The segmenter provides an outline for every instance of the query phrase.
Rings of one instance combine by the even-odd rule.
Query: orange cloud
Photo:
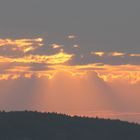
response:
[[[14,59],[12,58],[2,58],[1,57],[0,62],[3,62],[8,63],[15,62],[21,63],[21,65],[24,63],[29,63],[27,64],[36,63],[47,64],[49,69],[51,70],[45,70],[45,66],[41,71],[34,71],[28,66],[24,66],[13,67],[4,71],[8,73],[9,74],[17,74],[21,73],[26,74],[26,77],[31,77],[30,76],[32,75],[36,75],[38,77],[49,77],[50,79],[54,77],[55,73],[59,71],[63,71],[67,72],[71,74],[71,76],[78,76],[79,78],[87,75],[88,72],[93,71],[97,73],[99,77],[105,81],[105,82],[124,81],[126,81],[131,84],[136,84],[134,83],[140,82],[140,66],[136,65],[113,65],[115,66],[110,65],[106,65],[98,63],[85,65],[74,65],[76,66],[65,65],[64,63],[70,60],[73,55],[68,54],[61,52],[60,53],[53,55],[48,56],[32,55],[21,58]],[[7,79],[11,77],[12,76],[6,75],[4,74],[3,76],[2,74],[0,79]]]
[[[16,72],[17,73],[26,72],[30,71],[30,67],[28,66],[16,66],[9,69],[6,69],[7,72],[10,72],[13,73],[11,72],[15,73]]]
[[[37,38],[35,39],[0,39],[0,47],[4,47],[9,46],[12,48],[12,51],[17,51],[17,50],[21,51],[25,53],[24,55],[20,56],[14,56],[10,55],[8,56],[0,56],[0,64],[2,65],[11,64],[13,65],[9,68],[5,68],[2,73],[1,71],[0,79],[9,79],[7,78],[15,79],[20,77],[20,73],[23,77],[29,78],[33,75],[34,75],[40,78],[41,77],[49,77],[50,79],[54,77],[55,73],[59,71],[64,71],[69,73],[73,76],[79,76],[77,77],[86,76],[88,72],[93,71],[97,73],[100,78],[107,82],[112,82],[118,80],[123,80],[127,81],[132,84],[132,83],[136,83],[140,81],[140,66],[138,65],[114,65],[116,66],[99,63],[95,63],[80,65],[69,65],[65,63],[69,61],[70,61],[75,54],[70,54],[66,53],[62,48],[58,53],[50,55],[28,54],[28,55],[24,52],[28,52],[32,50],[34,50],[39,47],[42,46],[43,39],[41,38]],[[90,53],[92,54],[101,57],[105,56],[106,57],[111,57],[109,56],[116,57],[124,57],[126,56],[133,57],[135,56],[139,58],[140,54],[130,54],[116,51],[112,52],[96,51],[98,52],[94,51]],[[46,65],[40,70],[33,70],[31,65],[33,64],[39,64]],[[61,48],[61,45],[56,44],[52,44],[52,48],[56,49],[57,48]],[[67,38],[73,39],[71,38],[75,38],[76,37],[72,35]],[[74,45],[75,48],[79,47],[78,45]],[[81,55],[81,58],[84,59],[84,55]],[[17,64],[19,65],[20,63],[20,66],[16,66]],[[50,67],[50,70],[46,69]]]
[[[19,58],[13,58],[0,56],[0,62],[3,63],[1,62],[6,63],[16,62],[21,63],[37,63],[52,64],[61,64],[66,62],[71,59],[73,55],[62,52],[60,52],[60,53],[52,55],[48,56],[50,55],[27,55],[23,57]]]
[[[10,76],[10,74],[0,74],[0,80],[8,80]]]
[[[53,49],[61,48],[62,46],[63,45],[53,44],[51,45]]]
[[[42,38],[39,38],[35,39],[0,39],[0,47],[2,47],[11,46],[13,51],[17,51],[18,50],[23,52],[27,52],[35,49],[38,47],[44,45],[42,43],[43,39]]]
[[[119,52],[91,52],[91,54],[96,55],[101,57],[104,56],[119,56],[120,57],[121,56],[125,56],[126,54],[127,53]]]
[[[130,54],[130,56],[135,57],[140,57],[140,54]]]
[[[105,55],[105,52],[91,52],[91,54],[99,56],[101,56]]]
[[[111,56],[125,56],[125,53],[119,52],[113,52],[108,54]]]
[[[69,39],[73,39],[77,37],[74,35],[69,35],[68,37]]]
[[[102,65],[98,63],[97,64],[93,64],[83,65],[69,66],[59,65],[49,66],[57,70],[66,71],[72,74],[72,76],[78,76],[76,75],[82,76],[86,76],[89,71],[95,71],[101,79],[102,79],[107,82],[122,81],[126,81],[131,84],[136,84],[134,83],[140,82],[140,66],[134,65],[121,65],[117,66],[107,65]]]
[[[119,57],[123,57],[127,56],[132,57],[140,57],[140,54],[135,53],[134,55],[134,53],[130,54],[132,53],[128,54],[123,52],[116,52],[118,51],[114,52],[106,52],[100,51],[98,52],[94,51],[90,53],[93,55],[100,56],[100,57],[104,56],[108,57],[107,56]]]
[[[74,47],[75,48],[81,47],[80,46],[76,44],[72,46]]]

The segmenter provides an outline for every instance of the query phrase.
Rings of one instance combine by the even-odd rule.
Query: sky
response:
[[[5,110],[9,111],[14,110],[32,110],[58,112],[74,115],[97,116],[101,117],[112,118],[131,121],[140,123],[140,48],[140,43],[139,39],[140,35],[140,21],[139,10],[140,1],[136,0],[85,0],[56,0],[1,0],[0,3],[0,74],[0,110]]]

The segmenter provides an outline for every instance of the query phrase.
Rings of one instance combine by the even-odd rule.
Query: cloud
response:
[[[130,56],[135,57],[140,57],[140,54],[130,54]]]
[[[42,43],[43,39],[42,38],[39,38],[35,39],[0,39],[0,47],[5,48],[10,46],[12,51],[18,51],[16,50],[21,51],[22,51],[26,53],[26,52],[31,51],[37,48],[38,47],[42,46],[43,45]]]
[[[44,39],[40,38],[33,39],[0,39],[0,63],[1,67],[0,74],[0,80],[6,79],[4,80],[11,79],[16,79],[22,77],[31,78],[32,76],[41,77],[53,78],[57,71],[64,71],[68,72],[72,75],[85,75],[89,72],[96,72],[100,78],[107,82],[120,81],[124,80],[129,83],[134,84],[140,81],[140,69],[139,60],[140,58],[138,53],[130,53],[114,51],[110,52],[91,50],[86,50],[81,47],[77,47],[73,47],[75,44],[72,43],[70,46],[66,46],[66,44],[61,42],[62,43],[53,43],[48,41],[46,45]],[[64,45],[57,45],[62,44]]]
[[[109,56],[114,57],[127,57],[125,56],[134,57],[140,57],[140,54],[139,53],[135,53],[134,55],[134,53],[130,53],[118,52],[98,52],[94,51],[90,53],[93,55],[97,55],[95,56],[104,57],[102,56],[107,57],[111,57]]]
[[[69,34],[68,39],[75,39],[77,37],[74,35],[70,35]]]
[[[51,45],[53,49],[61,48],[62,46],[63,45],[53,44]]]

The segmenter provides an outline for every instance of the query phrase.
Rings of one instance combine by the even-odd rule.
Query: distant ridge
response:
[[[140,125],[132,123],[125,122],[117,120],[110,120],[94,118],[79,117],[75,116],[76,117],[71,117],[66,115],[54,113],[43,113],[27,111],[23,111],[19,112],[0,112],[0,140],[140,140]]]

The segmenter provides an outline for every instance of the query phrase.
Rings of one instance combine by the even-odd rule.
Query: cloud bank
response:
[[[77,37],[70,35],[67,39],[72,43],[69,47],[65,43],[59,42],[46,41],[42,38],[28,39],[0,39],[0,103],[0,108],[6,110],[25,110],[54,111],[72,114],[76,112],[81,115],[87,112],[96,112],[98,116],[113,114],[117,117],[123,119],[125,115],[123,112],[127,114],[139,114],[140,111],[138,107],[140,105],[139,100],[140,82],[140,63],[139,65],[140,55],[137,53],[130,53],[114,51],[109,52],[94,50],[85,50],[79,45],[72,41]],[[104,112],[113,112],[105,115]],[[98,114],[98,111],[102,112]]]

